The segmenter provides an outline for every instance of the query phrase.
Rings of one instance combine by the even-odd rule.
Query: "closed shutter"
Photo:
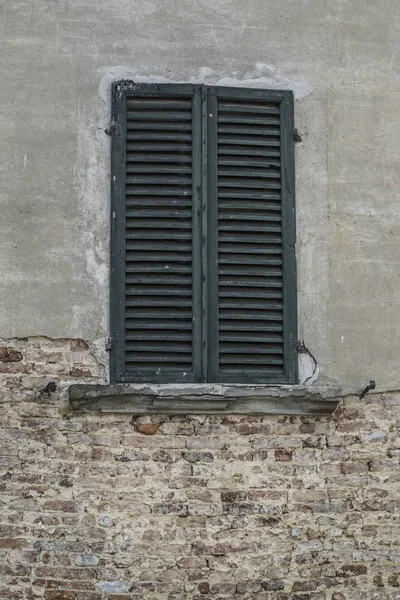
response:
[[[126,91],[123,82],[116,87],[118,112],[114,117],[120,139],[114,139],[114,171],[120,167],[116,207],[119,212],[115,217],[120,243],[114,250],[114,284],[110,292],[119,295],[120,305],[115,307],[119,313],[116,337],[116,355],[117,379],[126,381],[181,382],[198,381],[199,369],[195,359],[199,354],[194,347],[200,344],[200,324],[196,318],[197,305],[193,298],[199,297],[200,271],[196,262],[198,255],[196,246],[200,241],[195,207],[197,196],[197,155],[194,151],[193,138],[200,126],[201,113],[198,107],[199,95],[192,86],[130,85]]]
[[[209,91],[208,201],[209,211],[209,327],[211,343],[209,349],[209,377],[211,381],[244,383],[293,382],[296,377],[296,306],[294,244],[293,156],[290,150],[293,146],[292,99],[290,92],[266,92],[262,90],[236,90],[212,87]]]
[[[115,125],[112,154],[112,198],[111,325],[114,341],[111,379],[122,382],[148,382],[295,383],[297,351],[293,130],[293,98],[291,92],[224,88],[182,84],[136,84],[132,82],[119,82],[114,86],[113,119]]]

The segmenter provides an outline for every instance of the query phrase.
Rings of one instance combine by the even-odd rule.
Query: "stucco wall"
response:
[[[352,392],[374,378],[381,390],[399,388],[398,359],[400,348],[400,278],[398,141],[400,136],[399,97],[399,4],[394,0],[278,1],[202,0],[197,1],[117,0],[9,0],[0,4],[0,161],[1,253],[0,334],[2,338],[40,336],[101,341],[107,334],[108,284],[109,140],[103,130],[107,124],[110,81],[122,75],[142,79],[257,85],[295,89],[296,98],[296,125],[304,140],[296,146],[299,296],[299,336],[317,359],[320,377],[330,379]]]

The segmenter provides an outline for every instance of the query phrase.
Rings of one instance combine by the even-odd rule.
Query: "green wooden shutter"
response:
[[[113,107],[112,192],[111,330],[114,341],[111,365],[112,381],[158,382],[295,383],[297,375],[297,351],[293,129],[293,97],[291,92],[208,87],[183,84],[135,84],[131,82],[118,82],[114,87]]]
[[[198,209],[201,169],[199,152],[195,152],[193,140],[200,136],[201,120],[201,91],[190,85],[152,85],[118,82],[114,88],[114,112],[115,132],[113,137],[112,186],[112,241],[111,316],[114,341],[114,381],[192,382],[200,380],[201,330],[200,318],[201,254],[198,247],[201,243]]]
[[[293,132],[293,97],[291,92],[279,92],[251,89],[210,88],[208,94],[208,284],[209,288],[208,317],[209,344],[208,359],[208,380],[229,383],[287,383],[296,381],[296,342],[297,338],[296,311],[295,242]]]

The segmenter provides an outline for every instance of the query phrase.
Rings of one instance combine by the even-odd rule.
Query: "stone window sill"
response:
[[[332,387],[289,385],[271,386],[265,385],[183,384],[137,384],[91,385],[78,384],[69,386],[69,400],[72,411],[79,413],[125,413],[135,415],[167,414],[171,415],[206,414],[212,415],[225,414],[252,415],[274,414],[291,415],[329,415],[333,413],[341,398],[341,389]]]

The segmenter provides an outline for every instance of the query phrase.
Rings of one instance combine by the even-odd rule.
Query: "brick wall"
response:
[[[347,396],[335,417],[180,417],[78,416],[69,414],[66,397],[67,386],[74,381],[101,381],[105,370],[81,340],[52,341],[44,338],[8,342],[0,346],[0,418],[0,599],[91,600],[192,600],[250,599],[255,600],[392,600],[400,598],[400,537],[399,533],[400,479],[400,393],[369,395],[362,400]],[[58,385],[54,392],[46,385],[51,381]]]

